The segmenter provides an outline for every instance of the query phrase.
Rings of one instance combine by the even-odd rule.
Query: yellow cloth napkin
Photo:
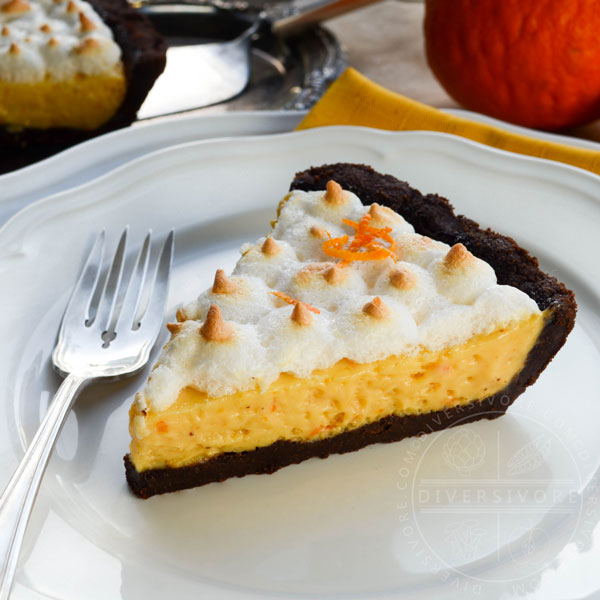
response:
[[[331,86],[300,124],[298,129],[330,125],[356,125],[388,130],[433,130],[457,135],[501,149],[532,156],[563,162],[600,174],[600,151],[576,148],[565,144],[542,141],[523,135],[512,133],[493,126],[450,115],[438,110],[390,91],[374,83],[352,68],[348,68]]]

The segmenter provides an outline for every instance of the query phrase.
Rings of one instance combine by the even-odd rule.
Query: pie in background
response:
[[[166,42],[146,17],[124,0],[0,0],[0,166],[5,169],[27,155],[44,156],[86,139],[130,124],[156,79],[164,69],[166,58]]]

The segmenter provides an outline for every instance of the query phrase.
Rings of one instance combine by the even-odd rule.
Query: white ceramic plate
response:
[[[262,135],[293,131],[308,111],[241,111],[214,115],[175,116],[149,122],[138,122],[134,126],[97,137],[28,167],[0,176],[0,225],[16,212],[34,201],[84,183],[136,158],[169,146],[188,142],[230,136]],[[441,109],[450,114],[490,124],[506,130],[541,139],[596,150],[600,148],[599,143],[519,127],[462,109]]]
[[[296,170],[333,161],[363,162],[406,180],[423,191],[446,194],[460,212],[513,237],[539,257],[543,267],[575,289],[580,307],[577,324],[566,345],[533,387],[500,420],[479,422],[429,436],[293,466],[269,476],[253,476],[142,501],[133,497],[126,488],[121,458],[128,446],[127,409],[144,377],[91,389],[79,400],[66,425],[45,478],[24,545],[13,598],[101,599],[206,598],[210,599],[336,597],[444,598],[495,597],[580,598],[600,591],[600,522],[597,468],[600,456],[600,282],[597,257],[597,227],[600,220],[600,178],[574,168],[501,152],[456,137],[428,132],[383,133],[375,130],[342,127],[263,137],[200,142],[170,148],[144,157],[90,183],[31,205],[0,229],[0,332],[0,487],[8,480],[59,382],[48,364],[59,320],[91,239],[101,227],[110,230],[113,243],[124,224],[131,224],[131,239],[140,241],[149,226],[160,236],[173,226],[178,234],[168,315],[210,283],[215,267],[232,268],[241,242],[263,235]]]
[[[0,176],[0,225],[16,212],[34,201],[84,183],[136,158],[171,145],[220,137],[258,135],[292,131],[304,116],[305,112],[277,111],[241,111],[233,113],[194,116],[176,115],[147,122],[142,121],[128,127],[91,139],[25,168]]]

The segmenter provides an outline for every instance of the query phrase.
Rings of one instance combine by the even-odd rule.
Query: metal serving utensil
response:
[[[107,270],[104,259],[105,237],[104,231],[97,237],[77,282],[63,317],[56,346],[52,355],[53,366],[58,373],[65,378],[55,395],[35,436],[0,499],[0,600],[8,599],[26,526],[45,470],[57,437],[78,394],[88,383],[122,378],[135,374],[144,367],[161,328],[167,299],[174,242],[174,232],[169,233],[153,268],[149,270],[151,233],[147,234],[128,281],[123,279],[127,234],[126,228],[121,237],[112,261]]]
[[[263,36],[274,36],[281,38],[297,35],[310,26],[379,1],[375,0],[338,0],[318,1],[290,15],[264,12],[254,13],[220,9],[206,4],[203,0],[139,0],[133,3],[151,19],[159,31],[168,36],[181,38],[184,42],[170,47],[167,54],[167,66],[164,73],[158,78],[139,111],[138,118],[144,119],[193,108],[200,108],[225,101],[238,95],[245,89],[251,75],[251,47],[253,39]],[[207,43],[198,44],[193,35],[208,36]]]

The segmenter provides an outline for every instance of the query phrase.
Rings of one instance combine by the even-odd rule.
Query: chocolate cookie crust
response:
[[[124,0],[88,0],[105,24],[112,30],[115,41],[121,49],[127,87],[125,95],[121,105],[113,117],[100,128],[91,131],[66,128],[37,129],[0,125],[0,172],[11,170],[49,156],[74,144],[104,133],[129,125],[135,120],[137,112],[158,76],[163,72],[166,62],[167,41],[156,30],[148,18]]]
[[[535,381],[564,343],[574,324],[576,309],[575,295],[557,280],[541,271],[537,260],[510,238],[482,228],[475,222],[465,217],[455,215],[452,207],[446,199],[436,195],[423,195],[417,190],[389,175],[381,175],[368,166],[342,163],[309,169],[296,175],[290,188],[308,191],[323,190],[330,179],[337,181],[342,187],[357,194],[365,204],[378,203],[392,208],[413,225],[416,232],[450,244],[461,242],[474,254],[489,263],[496,272],[499,283],[517,287],[535,300],[541,310],[551,309],[539,338],[528,355],[523,369],[504,389],[492,396],[450,409],[418,415],[386,417],[373,423],[322,440],[299,442],[281,440],[269,446],[238,453],[225,453],[190,467],[154,469],[138,473],[128,455],[124,457],[127,481],[133,492],[142,498],[250,474],[271,473],[285,466],[298,463],[313,457],[325,458],[331,454],[351,452],[372,444],[398,441],[404,438],[440,430],[484,418],[491,419],[501,416],[518,396]]]

